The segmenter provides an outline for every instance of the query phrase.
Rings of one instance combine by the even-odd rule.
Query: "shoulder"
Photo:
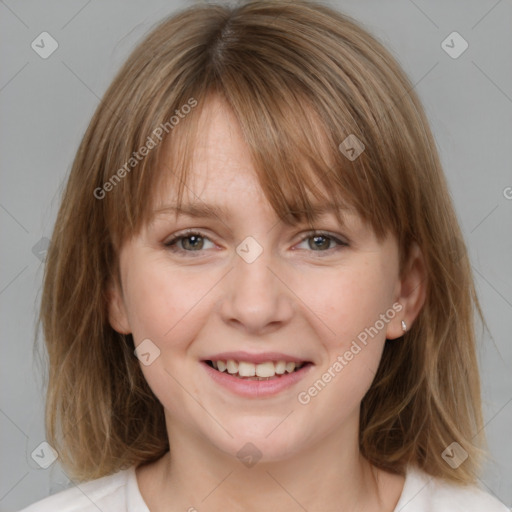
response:
[[[461,486],[430,475],[418,468],[410,466],[407,471],[403,490],[394,512],[429,512],[434,510],[438,512],[510,512],[508,508],[495,497],[476,486]]]
[[[135,473],[134,467],[132,467],[98,479],[76,484],[69,488],[47,497],[23,509],[18,512],[98,512],[98,510],[131,510],[139,512],[140,508],[129,508],[130,492]]]

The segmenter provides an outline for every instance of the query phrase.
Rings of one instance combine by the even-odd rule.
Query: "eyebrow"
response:
[[[180,208],[174,204],[165,205],[153,211],[151,215],[151,220],[160,215],[165,215],[174,213],[176,217],[181,216],[185,216],[193,218],[209,218],[216,217],[222,220],[232,216],[232,212],[226,206],[215,204],[208,204],[203,202],[183,203]],[[330,202],[321,204],[313,205],[311,209],[312,220],[316,220],[330,213],[334,213],[337,211],[349,211],[350,209],[343,205]],[[306,210],[293,210],[290,214],[300,220],[305,218]],[[291,221],[288,223],[292,224],[295,222]]]

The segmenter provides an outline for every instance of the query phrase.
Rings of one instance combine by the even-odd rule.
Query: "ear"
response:
[[[130,334],[131,332],[125,307],[123,293],[120,286],[117,281],[115,282],[111,281],[107,288],[108,311],[109,323],[113,329],[121,334]]]
[[[427,281],[427,275],[425,261],[422,252],[417,244],[413,243],[408,261],[406,263],[397,286],[395,301],[401,304],[402,308],[388,325],[386,336],[387,339],[395,339],[403,336],[404,332],[400,323],[404,320],[409,331],[414,321],[417,317],[426,299]]]

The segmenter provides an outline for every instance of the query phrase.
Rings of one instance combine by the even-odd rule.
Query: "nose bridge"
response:
[[[264,249],[253,237],[249,237],[241,243],[236,249],[237,255],[235,259],[235,266],[234,273],[240,288],[245,287],[251,287],[256,294],[259,288],[268,290],[273,286],[269,283],[273,278],[272,272],[268,269],[272,267],[272,253],[270,249]]]
[[[275,270],[276,264],[271,250],[266,250],[254,237],[248,237],[235,248],[237,253],[234,259],[234,267],[229,277],[228,284],[228,289],[223,299],[222,313],[225,321],[236,321],[250,330],[256,331],[264,329],[269,323],[284,322],[291,316],[293,309],[286,288],[281,279],[275,276],[280,272]]]

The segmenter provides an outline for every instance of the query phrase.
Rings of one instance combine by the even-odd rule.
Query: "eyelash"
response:
[[[204,239],[211,240],[200,231],[192,230],[188,230],[174,236],[163,245],[176,254],[192,254],[196,252],[200,254],[203,250],[194,251],[190,251],[178,248],[176,248],[176,243],[192,236],[199,236]],[[310,238],[317,237],[325,237],[335,242],[339,246],[337,247],[331,248],[324,251],[321,250],[317,251],[312,250],[309,252],[317,252],[322,257],[321,253],[327,253],[328,255],[332,254],[332,250],[337,251],[349,245],[349,244],[327,232],[314,230],[309,232],[298,242],[301,243]]]

